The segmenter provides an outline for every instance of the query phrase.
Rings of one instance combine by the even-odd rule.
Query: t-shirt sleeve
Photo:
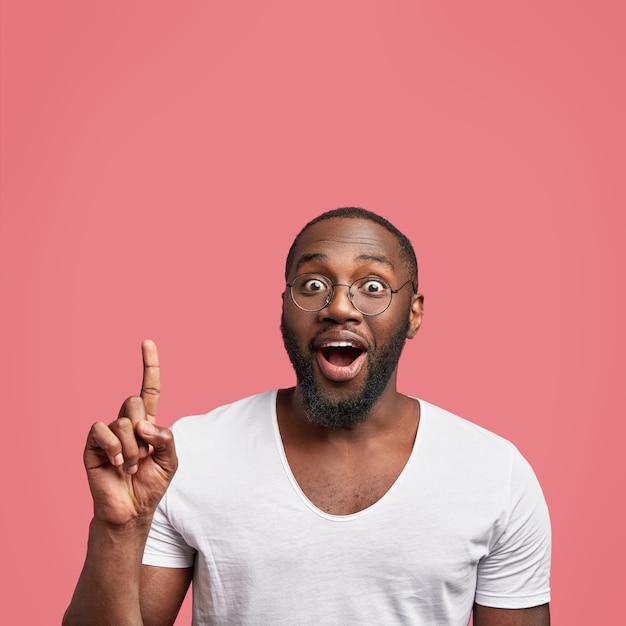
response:
[[[551,530],[548,509],[539,483],[531,467],[516,449],[512,459],[509,504],[503,527],[495,538],[490,551],[478,564],[477,589],[475,599],[476,603],[487,607],[518,609],[541,605],[550,602]]]
[[[193,566],[195,557],[195,550],[186,543],[181,535],[171,524],[167,514],[167,491],[156,510],[144,552],[142,564],[155,566],[175,568],[185,568]]]

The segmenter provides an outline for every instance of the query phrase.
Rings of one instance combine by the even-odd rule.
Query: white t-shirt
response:
[[[362,624],[467,625],[474,602],[496,608],[525,608],[549,602],[550,524],[545,500],[532,469],[511,442],[420,399],[421,418],[415,445],[407,464],[389,491],[377,503],[353,515],[335,516],[321,511],[305,497],[289,469],[277,425],[275,390],[247,398],[204,415],[184,418],[173,426],[180,466],[156,513],[144,555],[144,564],[173,568],[195,566],[193,585],[193,624],[330,625]]]

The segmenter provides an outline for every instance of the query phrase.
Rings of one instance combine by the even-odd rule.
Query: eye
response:
[[[327,283],[322,277],[318,276],[311,276],[309,277],[303,277],[300,286],[300,290],[303,292],[312,294],[327,291],[330,289]]]
[[[364,295],[371,296],[375,296],[386,295],[390,289],[389,285],[383,280],[378,278],[371,277],[358,280],[356,286],[358,291]]]

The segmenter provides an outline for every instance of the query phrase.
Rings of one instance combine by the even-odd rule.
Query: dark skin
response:
[[[71,603],[64,618],[64,624],[144,624],[160,626],[173,625],[192,578],[193,568],[179,569],[143,566],[141,558],[154,511],[176,470],[177,462],[172,432],[155,424],[160,386],[160,368],[155,344],[147,340],[142,346],[144,373],[141,393],[124,401],[118,418],[108,425],[97,423],[91,427],[83,456],[94,503],[87,558]],[[387,492],[405,466],[417,435],[420,415],[419,403],[396,391],[396,370],[365,421],[349,428],[330,430],[307,420],[299,385],[279,392],[277,406],[279,426],[289,464],[305,495],[319,508],[331,514],[346,515],[369,507]],[[290,278],[301,272],[319,272],[344,285],[365,275],[378,274],[396,288],[409,277],[393,235],[370,220],[333,218],[314,225],[301,237]],[[394,296],[390,308],[381,316],[365,317],[350,304],[345,287],[338,287],[330,305],[318,313],[303,312],[283,295],[284,322],[292,328],[304,350],[317,330],[335,325],[357,335],[373,355],[391,336],[408,314],[407,339],[414,338],[422,321],[423,297],[406,288]],[[528,609],[506,610],[474,605],[474,626],[547,626],[550,622],[548,605]],[[370,363],[366,359],[358,373],[342,381],[333,380],[319,363],[314,363],[314,374],[320,392],[342,399],[358,392]]]
[[[405,465],[412,450],[418,427],[420,407],[418,402],[396,392],[396,370],[365,422],[346,429],[330,429],[308,422],[302,401],[300,386],[280,392],[277,406],[280,431],[290,467],[303,491],[311,501],[326,512],[337,515],[351,514],[368,507],[382,497],[395,481]],[[336,283],[346,285],[363,276],[376,275],[397,286],[409,279],[392,234],[369,220],[347,219],[331,219],[314,225],[302,236],[295,254],[290,279],[297,273],[321,273]],[[394,295],[391,306],[380,316],[365,316],[351,304],[346,287],[338,287],[330,304],[318,312],[304,312],[295,305],[289,296],[283,298],[284,323],[292,329],[304,352],[313,336],[327,328],[345,331],[345,339],[355,338],[368,347],[367,352],[374,354],[377,348],[388,340],[408,314],[410,318],[407,339],[415,337],[421,323],[423,298],[408,288]],[[339,398],[358,393],[370,363],[366,362],[354,378],[338,381],[325,375],[317,360],[312,358],[315,376],[320,392]]]
[[[329,514],[338,515],[348,515],[367,508],[379,500],[395,482],[408,460],[416,434],[419,417],[419,405],[415,402],[398,407],[398,419],[393,431],[387,430],[378,434],[373,429],[367,432],[354,433],[345,437],[337,436],[325,436],[324,432],[310,438],[310,432],[322,429],[306,422],[290,419],[290,407],[295,400],[294,390],[284,390],[279,394],[278,403],[279,423],[286,455],[291,469],[302,490],[312,503]]]

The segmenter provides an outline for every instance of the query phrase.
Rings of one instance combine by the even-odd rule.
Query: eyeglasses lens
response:
[[[390,305],[392,294],[391,287],[383,280],[377,277],[365,277],[354,282],[350,287],[349,296],[354,307],[365,315],[376,315],[382,313]],[[316,274],[302,274],[295,278],[291,288],[292,297],[297,306],[306,311],[317,311],[323,309],[330,301],[333,288],[346,285],[335,285],[326,277]]]

